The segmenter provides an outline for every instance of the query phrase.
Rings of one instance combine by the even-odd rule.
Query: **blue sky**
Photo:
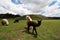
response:
[[[26,15],[32,14],[36,15],[34,14],[39,15],[43,15],[49,17],[60,17],[60,0],[0,0],[0,14],[3,13],[4,14],[8,12],[14,14],[15,15],[17,14],[22,15]]]
[[[11,0],[11,2],[17,5],[20,4],[21,4],[23,3],[19,0]]]
[[[53,2],[49,3],[48,7],[49,5],[49,7],[54,5],[57,1],[58,0],[54,1],[56,0],[52,1]]]

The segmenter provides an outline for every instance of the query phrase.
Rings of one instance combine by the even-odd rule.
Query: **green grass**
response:
[[[25,29],[24,28],[26,25],[26,20],[20,20],[19,23],[13,23],[13,19],[7,19],[9,20],[9,24],[10,25],[6,26],[1,25],[1,19],[0,22],[0,40],[60,40],[60,20],[44,20],[42,21],[42,25],[39,27],[37,27],[38,36],[36,38],[35,35],[29,34],[25,32],[23,32],[21,31]]]

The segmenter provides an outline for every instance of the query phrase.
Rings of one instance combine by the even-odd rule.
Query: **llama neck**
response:
[[[40,26],[41,25],[41,21],[39,21],[37,25],[38,26]]]

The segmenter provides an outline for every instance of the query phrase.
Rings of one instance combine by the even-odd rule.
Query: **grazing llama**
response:
[[[19,18],[17,18],[19,17],[15,18],[14,23],[18,23],[19,22]]]
[[[9,23],[7,19],[2,19],[1,23],[3,24],[1,25],[6,25],[6,27]]]

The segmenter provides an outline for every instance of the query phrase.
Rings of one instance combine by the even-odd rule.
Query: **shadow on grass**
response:
[[[38,34],[32,33],[27,31],[27,29],[26,29],[21,32],[23,32],[33,35],[33,37],[37,38]]]
[[[37,34],[25,31],[27,33],[33,35],[33,37],[37,38]]]
[[[0,24],[0,26],[7,26],[9,25],[4,25]]]

